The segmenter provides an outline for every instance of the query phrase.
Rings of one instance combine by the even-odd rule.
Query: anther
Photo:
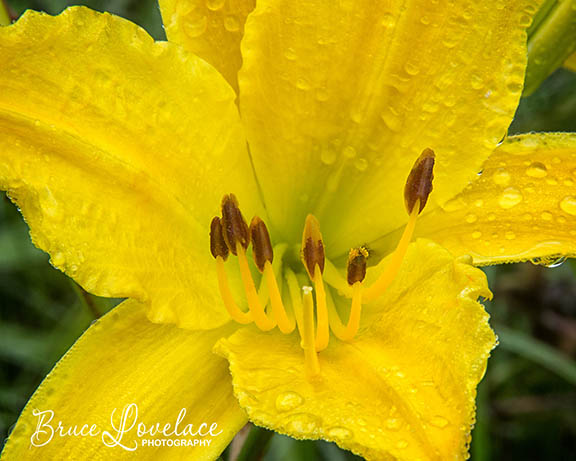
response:
[[[211,253],[214,258],[221,257],[224,261],[227,259],[229,252],[228,246],[226,244],[223,234],[223,230],[221,220],[219,217],[214,217],[211,223],[210,230],[210,249]]]
[[[258,269],[262,273],[264,270],[266,262],[272,263],[273,259],[273,250],[268,230],[264,222],[258,217],[254,217],[250,224],[250,233],[252,244],[254,260]]]
[[[230,251],[235,255],[237,254],[237,246],[238,244],[245,249],[248,247],[250,238],[249,233],[249,229],[239,208],[238,202],[236,198],[232,193],[228,195],[225,195],[222,201],[222,217],[223,237]]]
[[[318,267],[320,274],[324,271],[325,257],[325,253],[319,224],[316,218],[312,215],[308,215],[306,219],[305,224],[302,241],[301,258],[311,280],[315,280],[316,267]]]
[[[350,286],[354,285],[354,283],[363,281],[365,277],[366,273],[366,261],[368,257],[368,252],[365,248],[359,247],[361,248],[350,249],[347,267],[347,281]]]
[[[418,215],[423,210],[425,206],[432,189],[433,173],[433,169],[435,161],[435,155],[431,148],[426,148],[422,153],[415,163],[409,175],[405,186],[404,195],[405,203],[408,214],[411,214],[415,206],[419,203]]]

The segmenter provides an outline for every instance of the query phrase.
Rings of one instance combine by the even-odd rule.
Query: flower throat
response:
[[[244,325],[254,323],[262,332],[277,328],[284,334],[290,334],[297,328],[299,332],[308,375],[315,376],[320,372],[318,354],[328,346],[331,332],[341,341],[352,341],[359,329],[363,303],[369,303],[380,297],[397,275],[413,235],[418,215],[423,209],[432,190],[433,170],[435,158],[432,149],[425,149],[414,165],[408,177],[404,191],[404,197],[409,219],[402,236],[387,265],[372,285],[366,287],[364,282],[369,254],[368,250],[362,247],[350,249],[345,279],[325,256],[325,250],[318,220],[310,213],[305,220],[300,254],[300,258],[310,283],[301,283],[297,275],[289,266],[273,265],[275,253],[280,253],[280,261],[286,248],[284,243],[273,248],[267,227],[263,220],[256,216],[247,224],[240,210],[239,203],[233,194],[223,196],[221,207],[222,216],[213,218],[210,230],[210,250],[215,259],[220,292],[227,311],[233,320]],[[230,253],[237,257],[248,308],[245,312],[236,303],[229,285],[225,265]],[[343,323],[331,296],[327,296],[324,279],[341,294],[351,299],[348,320]],[[260,286],[257,291],[246,253],[251,243],[255,266],[262,275]],[[287,282],[287,296],[282,297],[282,281]]]

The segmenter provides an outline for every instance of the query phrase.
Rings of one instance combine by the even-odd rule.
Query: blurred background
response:
[[[486,305],[492,316],[492,325],[500,337],[500,346],[492,353],[487,374],[479,388],[477,420],[472,439],[471,458],[475,461],[498,460],[576,460],[576,262],[558,260],[546,267],[528,263],[485,269],[496,300]],[[47,255],[34,247],[29,240],[27,227],[15,207],[0,192],[0,448],[28,399],[55,363],[89,325],[118,302],[94,297],[84,292],[67,277],[50,266]],[[530,96],[523,99],[511,129],[510,134],[532,131],[576,131],[576,74],[559,68]],[[81,4],[126,17],[143,26],[154,38],[163,39],[164,35],[156,0],[99,0],[68,2],[64,0],[8,0],[16,16],[29,8],[56,14],[70,4]],[[262,430],[249,431],[248,441],[267,448],[257,458],[268,460],[348,460],[357,458],[326,442],[300,442]],[[227,460],[236,449],[230,449],[222,456]],[[235,448],[241,445],[239,436]],[[238,459],[257,459],[253,456]]]

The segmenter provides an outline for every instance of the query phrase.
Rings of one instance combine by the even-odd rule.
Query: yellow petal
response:
[[[228,358],[233,378],[234,391],[241,405],[255,423],[298,438],[327,439],[368,459],[429,460],[447,460],[464,459],[474,416],[476,386],[484,374],[488,355],[495,343],[495,337],[487,322],[488,316],[476,299],[478,295],[488,293],[484,273],[462,261],[455,261],[447,251],[430,242],[420,241],[411,246],[399,278],[381,300],[379,317],[351,343],[343,343],[333,339],[328,348],[319,354],[320,376],[314,380],[306,379],[302,351],[297,337],[258,332],[251,328],[244,328],[217,343],[216,350]]]
[[[178,329],[174,326],[153,324],[145,317],[145,307],[133,301],[127,301],[113,310],[90,328],[56,366],[41,385],[27,405],[13,430],[2,454],[3,460],[77,460],[102,458],[118,460],[128,459],[213,460],[222,452],[236,432],[246,423],[246,416],[234,398],[226,361],[210,352],[214,342],[232,331],[230,325],[209,331],[193,332]],[[169,422],[173,429],[182,407],[186,409],[185,417],[178,426],[180,435],[187,424],[193,424],[196,431],[203,422],[209,425],[215,422],[221,434],[212,438],[209,446],[186,447],[166,446],[155,447],[141,445],[144,439],[195,439],[190,436],[137,436],[137,424],[142,422],[148,428],[160,422],[160,429]],[[54,414],[50,424],[47,420],[49,413],[45,414],[45,422],[55,429],[59,420],[67,428],[71,426],[96,425],[100,433],[92,437],[61,437],[56,433],[50,441],[50,427],[42,426],[47,433],[31,439],[38,429],[40,417],[33,414],[35,409],[41,412],[52,410]],[[134,415],[126,419],[127,432],[121,437],[111,425],[111,414],[115,408],[114,425],[119,428],[119,419],[125,406],[134,403],[137,407],[137,423],[131,430]],[[107,431],[124,446],[132,448],[136,442],[138,447],[133,453],[119,446],[105,446],[104,441],[113,445],[112,439],[103,434]]]
[[[359,242],[370,241],[406,222],[402,191],[411,166],[425,148],[432,148],[437,154],[435,189],[430,201],[443,202],[461,191],[505,134],[520,97],[526,60],[525,29],[538,2],[529,0],[461,2],[419,0],[399,1],[261,0],[248,19],[242,44],[244,63],[239,75],[241,110],[256,170],[274,224],[296,241],[306,214],[311,212],[321,221],[328,253],[342,254]]]
[[[160,6],[166,32],[168,39],[183,46],[205,60],[219,70],[234,89],[238,89],[237,75],[242,63],[242,59],[240,51],[240,42],[243,35],[246,18],[255,7],[255,0],[160,0]]]
[[[576,53],[575,53],[572,55],[565,61],[564,66],[570,70],[576,72]]]
[[[482,175],[453,200],[446,205],[446,209],[432,212],[418,223],[419,234],[437,241],[456,255],[469,254],[473,256],[475,264],[482,265],[523,261],[540,258],[543,263],[550,262],[559,257],[576,255],[576,134],[552,133],[548,134],[530,134],[508,138],[493,154],[484,165]]]
[[[186,328],[211,328],[229,320],[219,296],[209,249],[209,222],[218,209],[222,194],[233,191],[247,208],[256,211],[257,197],[232,90],[213,67],[170,43],[156,43],[139,27],[123,19],[84,8],[72,8],[55,17],[28,11],[17,24],[0,30],[0,189],[7,189],[26,217],[35,244],[51,254],[53,264],[78,281],[86,290],[102,296],[131,297],[150,304],[150,317],[155,321],[175,322]],[[203,309],[188,309],[189,301]]]

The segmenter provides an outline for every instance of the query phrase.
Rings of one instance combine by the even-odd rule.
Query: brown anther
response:
[[[250,238],[249,233],[249,229],[239,208],[237,198],[232,194],[225,195],[222,201],[222,222],[224,239],[230,251],[235,255],[237,254],[237,246],[238,242],[245,250],[248,247]]]
[[[268,230],[264,222],[259,217],[254,216],[250,224],[250,233],[253,251],[254,260],[260,272],[264,272],[265,263],[268,262],[272,263],[273,259],[273,250]]]
[[[347,266],[347,278],[348,284],[352,286],[354,283],[363,281],[366,275],[366,261],[368,257],[368,252],[365,248],[361,247],[359,248],[355,248],[350,250],[349,255]]]
[[[229,250],[223,236],[223,230],[221,220],[219,217],[214,217],[211,223],[210,230],[210,251],[214,258],[221,257],[225,260],[228,258]]]
[[[312,215],[308,215],[306,219],[303,235],[301,253],[301,259],[311,279],[314,280],[316,266],[318,266],[321,274],[323,273],[325,262],[325,253],[319,224],[317,219]]]
[[[418,213],[422,212],[425,206],[432,189],[433,174],[433,170],[435,159],[435,155],[431,148],[426,148],[422,153],[415,163],[409,175],[405,186],[404,195],[406,208],[410,215],[417,202],[419,202],[419,208]]]

